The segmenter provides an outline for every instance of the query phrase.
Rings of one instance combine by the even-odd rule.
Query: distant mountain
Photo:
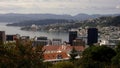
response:
[[[96,15],[98,14],[93,15],[83,14],[79,14],[72,17],[76,20],[81,20],[79,21],[84,20],[90,19],[93,18],[91,19],[95,18],[103,16],[104,15]]]
[[[39,20],[35,20],[25,21],[17,23],[8,24],[8,26],[26,26],[20,29],[25,30],[29,30],[31,25],[33,24],[37,25],[41,25],[43,26],[39,28],[39,30],[43,29],[41,30],[47,30],[54,29],[58,31],[68,31],[70,29],[74,28],[87,27],[85,26],[93,27],[102,26],[100,27],[112,26],[116,26],[120,27],[120,15],[118,15],[112,16],[114,15],[111,16],[107,15],[109,16],[104,16],[92,19],[90,19],[82,21],[69,20],[61,19],[51,19]]]
[[[8,14],[0,14],[0,22],[19,22],[24,21],[28,20],[26,21],[31,20],[37,20],[50,19],[61,19],[72,20],[70,19],[74,20],[78,20],[81,21],[82,20],[86,20],[91,18],[95,18],[100,17],[105,15],[94,14],[94,15],[83,14],[83,13],[73,16],[69,15],[63,15],[49,14],[20,14],[14,13],[10,13]],[[117,13],[116,15],[118,15]]]
[[[83,21],[81,22],[83,23],[82,26],[88,26],[95,27],[99,25],[100,26],[120,26],[120,15],[116,16],[118,15],[114,16],[105,16],[93,19],[91,19]]]
[[[10,13],[8,14],[0,14],[0,22],[18,22],[32,20],[37,20],[50,19],[71,19],[73,18],[69,15],[62,15],[48,14],[18,14]]]
[[[71,20],[59,19],[46,19],[42,20],[34,20],[24,21],[16,23],[11,23],[6,25],[9,26],[30,26],[34,24],[37,25],[48,25],[58,23],[73,23],[75,21]]]

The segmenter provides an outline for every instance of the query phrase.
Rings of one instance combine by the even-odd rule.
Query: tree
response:
[[[3,45],[0,45],[0,68],[36,68],[44,66],[43,65],[43,61],[42,58],[43,60],[43,55],[42,46],[39,46],[34,49],[33,48],[31,42],[32,41],[28,41],[24,43],[23,43],[19,40],[17,44],[13,43],[12,45],[12,43],[8,43]]]
[[[116,49],[115,49],[117,53],[120,53],[120,41],[117,45]]]
[[[73,47],[69,54],[70,54],[70,60],[74,61],[76,56],[78,55],[78,53],[75,49],[74,47]]]
[[[52,62],[45,62],[44,61],[43,66],[42,68],[52,68],[53,64]]]
[[[115,65],[120,65],[120,43],[118,43],[118,44],[115,50],[116,50],[117,55],[116,56],[112,58],[112,64]]]
[[[95,61],[102,62],[111,62],[111,60],[116,54],[116,52],[111,48],[104,46],[97,46],[99,47],[94,46],[93,47],[87,48],[83,53],[83,57],[87,57]]]
[[[112,64],[115,65],[120,65],[120,53],[119,53],[114,57],[112,59]]]
[[[69,62],[59,62],[54,65],[52,65],[54,66],[50,68],[74,68],[74,67],[73,63]]]
[[[104,66],[107,64],[111,63],[111,59],[116,55],[116,52],[111,48],[104,46],[94,46],[90,47],[86,49],[85,50],[83,53],[82,58],[75,64],[80,65],[81,65],[82,68],[95,68],[99,67]]]

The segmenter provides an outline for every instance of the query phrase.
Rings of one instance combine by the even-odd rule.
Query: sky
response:
[[[3,14],[8,13],[22,13],[27,14],[34,13],[47,14],[45,13],[56,14],[66,14],[75,15],[80,13],[95,14],[120,14],[120,0],[0,0],[0,14],[5,13]]]

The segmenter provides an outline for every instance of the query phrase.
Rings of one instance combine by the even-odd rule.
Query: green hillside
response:
[[[81,26],[90,26],[94,27],[98,25],[101,26],[120,26],[120,16],[109,16],[105,17],[102,17],[94,19],[90,19],[88,20],[82,21],[83,25]]]

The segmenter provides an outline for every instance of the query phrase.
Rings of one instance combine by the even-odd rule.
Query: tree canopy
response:
[[[31,44],[31,41],[30,41],[28,42],[27,42],[23,44],[24,43],[19,42],[19,44],[17,43],[18,44],[13,43],[9,43],[2,45],[0,45],[0,68],[35,68],[40,67],[43,65],[42,62],[43,57],[42,59],[43,53],[41,47],[38,47],[35,49],[34,50]]]
[[[93,46],[86,48],[82,54],[82,58],[81,58],[76,62],[76,66],[79,66],[81,68],[99,68],[97,67],[101,68],[104,68],[105,66],[106,65],[111,63],[111,60],[116,54],[115,50],[114,50],[111,48],[104,46]]]
[[[111,58],[113,58],[116,54],[116,52],[111,48],[104,46],[92,46],[94,47],[90,47],[86,49],[83,53],[83,57],[90,59],[94,61],[101,62],[111,62]]]

